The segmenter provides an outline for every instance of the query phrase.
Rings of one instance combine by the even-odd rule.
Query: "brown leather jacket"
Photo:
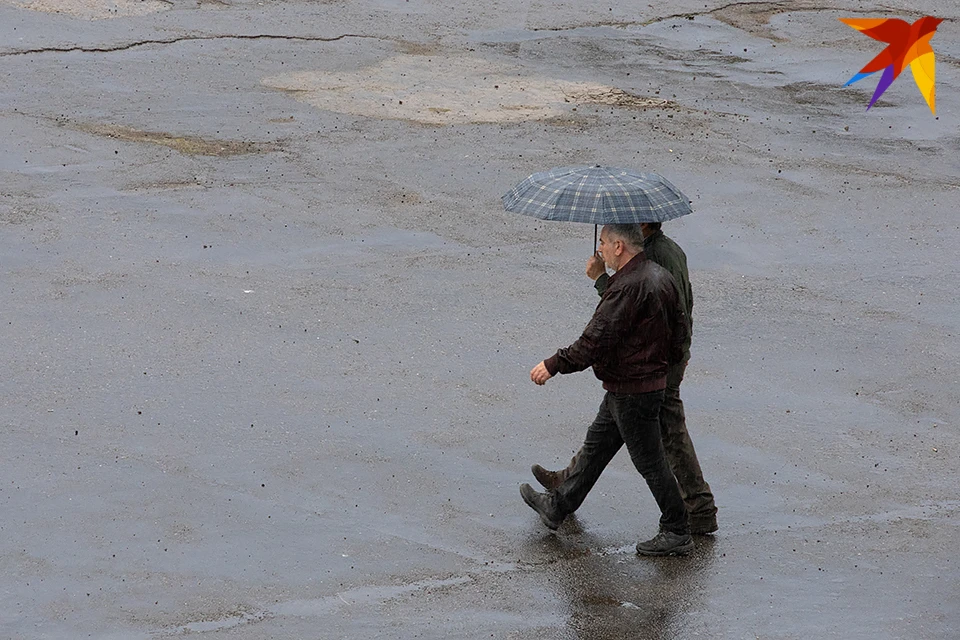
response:
[[[616,393],[643,393],[665,389],[668,364],[680,363],[684,356],[684,344],[689,334],[689,325],[677,292],[677,285],[669,272],[647,258],[641,252],[624,265],[611,277],[592,318],[579,339],[569,347],[562,349],[544,362],[551,375],[581,371],[592,366],[595,374],[603,383],[604,389]]]

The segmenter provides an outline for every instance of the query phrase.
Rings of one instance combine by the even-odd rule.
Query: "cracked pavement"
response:
[[[104,53],[122,51],[144,46],[172,44],[191,41],[216,40],[281,40],[311,42],[333,42],[348,38],[368,38],[381,39],[377,36],[373,36],[354,34],[344,34],[332,37],[317,37],[262,34],[252,34],[248,35],[217,35],[185,36],[167,39],[142,40],[130,43],[101,47],[49,47],[34,49],[19,49],[0,52],[0,56],[12,56],[29,55],[43,53],[67,53],[71,52]]]
[[[0,639],[329,638],[953,639],[960,635],[960,505],[955,486],[960,470],[960,301],[957,294],[960,186],[958,3],[680,2],[674,4],[415,0],[170,1],[150,13],[131,2],[0,0],[0,386]],[[546,223],[502,212],[499,197],[527,174],[553,166],[594,163],[658,170],[692,197],[695,214],[664,228],[687,252],[695,298],[693,358],[683,388],[689,427],[719,507],[720,530],[686,559],[640,559],[631,548],[656,531],[656,506],[623,452],[615,459],[574,519],[550,534],[517,495],[532,462],[559,467],[577,447],[602,393],[589,371],[534,387],[530,367],[578,335],[597,300],[582,272],[593,231],[585,226]],[[842,85],[882,47],[837,21],[846,15],[915,17],[923,12],[946,18],[932,42],[938,58],[937,116],[932,116],[907,73],[866,113],[873,84]]]

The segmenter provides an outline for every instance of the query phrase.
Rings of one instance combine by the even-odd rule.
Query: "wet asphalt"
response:
[[[960,270],[960,5],[955,0],[883,7],[839,2],[616,4],[411,1],[207,1],[133,2],[0,0],[0,542],[0,637],[13,639],[300,638],[878,638],[960,638],[960,298],[955,287]],[[559,468],[576,448],[603,395],[589,371],[532,385],[530,368],[578,336],[598,298],[583,272],[594,230],[503,213],[498,197],[527,174],[555,166],[593,163],[659,171],[690,195],[695,213],[664,228],[687,252],[695,298],[693,357],[682,388],[688,425],[719,507],[720,530],[686,558],[638,558],[632,546],[657,532],[657,507],[624,452],[619,453],[576,516],[551,534],[518,496],[532,462]],[[919,17],[926,12],[945,19],[932,42],[937,56],[937,116],[931,114],[907,71],[867,113],[875,81],[842,85],[883,47],[839,22],[837,17]]]

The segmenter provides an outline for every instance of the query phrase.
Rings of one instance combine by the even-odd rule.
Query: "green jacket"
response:
[[[683,362],[687,362],[690,357],[690,348],[692,333],[692,312],[693,304],[692,289],[690,284],[686,256],[683,250],[671,239],[658,230],[644,239],[644,245],[643,249],[645,256],[665,269],[673,276],[679,287],[681,304],[690,324],[688,336],[683,345],[684,353]],[[610,276],[604,272],[595,282],[595,287],[601,296],[606,290]]]

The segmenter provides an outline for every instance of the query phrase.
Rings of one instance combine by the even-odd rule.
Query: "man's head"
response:
[[[616,271],[636,255],[642,253],[644,234],[641,224],[609,224],[602,227],[599,240],[599,252],[604,261],[606,267]]]

